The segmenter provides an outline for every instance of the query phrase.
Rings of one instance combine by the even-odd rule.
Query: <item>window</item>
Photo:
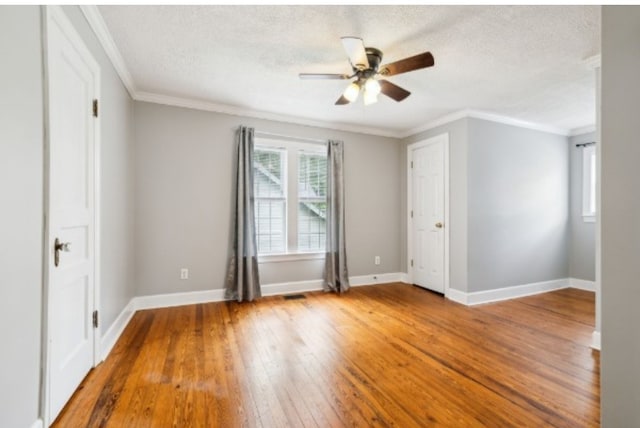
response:
[[[326,150],[321,145],[297,142],[257,138],[254,153],[254,182],[256,222],[257,252],[262,255],[308,253],[325,252],[326,187],[327,175]]]
[[[595,145],[590,145],[583,148],[583,218],[585,222],[594,222],[596,213],[596,154]]]

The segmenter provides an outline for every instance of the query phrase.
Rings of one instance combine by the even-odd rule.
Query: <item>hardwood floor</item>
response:
[[[137,312],[107,360],[89,374],[56,421],[55,427],[240,427],[442,426],[447,427],[487,426],[492,427],[587,427],[599,425],[599,353],[588,348],[594,324],[594,293],[569,289],[509,301],[466,308],[420,288],[402,284],[356,287],[343,297],[320,292],[306,293],[306,299],[290,300],[272,296],[253,303],[223,302]]]

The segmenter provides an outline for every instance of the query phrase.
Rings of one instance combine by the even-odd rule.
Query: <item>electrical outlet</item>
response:
[[[183,280],[187,280],[189,277],[189,269],[185,268],[181,268],[180,271],[180,279]]]
[[[375,256],[374,260],[374,264],[376,265],[380,265],[381,262],[380,257],[381,256]]]

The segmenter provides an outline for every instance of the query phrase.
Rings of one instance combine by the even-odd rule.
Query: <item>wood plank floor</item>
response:
[[[427,291],[401,283],[354,288],[344,296],[315,292],[295,301],[272,296],[253,303],[223,302],[137,312],[107,360],[88,375],[56,421],[55,427],[341,427],[346,426],[543,427],[587,427],[599,425],[599,353],[588,348],[594,324],[594,293],[569,289],[503,302],[472,307],[459,305]]]

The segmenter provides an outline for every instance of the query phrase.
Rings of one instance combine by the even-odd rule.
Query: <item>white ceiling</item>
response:
[[[131,76],[135,92],[169,96],[226,106],[237,111],[262,112],[347,126],[370,127],[401,136],[445,115],[468,109],[506,116],[515,119],[567,130],[595,124],[595,73],[585,60],[600,52],[600,6],[100,6],[99,10]],[[351,71],[339,37],[348,35],[362,37],[367,45],[384,51],[383,64],[429,50],[436,57],[434,67],[388,78],[413,93],[401,104],[382,96],[377,104],[364,107],[361,101],[344,107],[333,105],[346,86],[346,81],[300,81],[298,72],[347,73]]]

